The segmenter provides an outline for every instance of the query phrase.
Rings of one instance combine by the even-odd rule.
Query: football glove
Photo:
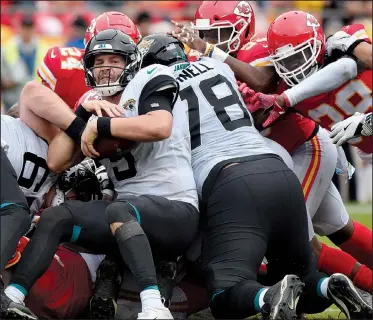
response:
[[[356,112],[354,115],[334,125],[331,129],[330,137],[332,138],[333,143],[339,146],[343,145],[345,143],[349,140],[363,135],[366,136],[372,135],[371,113],[366,115]]]
[[[332,55],[333,50],[339,50],[348,54],[352,55],[353,50],[354,50],[359,43],[365,41],[362,39],[358,39],[358,38],[343,31],[337,31],[333,36],[329,37],[326,44],[326,48],[328,56]]]

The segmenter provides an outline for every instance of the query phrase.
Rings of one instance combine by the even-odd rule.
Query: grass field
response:
[[[372,229],[372,204],[364,205],[354,203],[350,203],[346,205],[346,207],[348,212],[353,220],[357,221]],[[311,315],[307,315],[307,319],[346,319],[346,317],[333,305],[324,312],[319,314]],[[212,319],[212,317],[209,311],[207,310],[191,316],[187,319],[193,320]],[[334,247],[334,245],[330,242],[328,238],[324,237],[320,237],[320,240],[326,244]]]

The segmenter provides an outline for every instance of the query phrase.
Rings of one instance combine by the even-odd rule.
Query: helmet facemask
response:
[[[293,86],[301,82],[318,70],[319,66],[318,61],[322,46],[322,42],[316,39],[316,33],[314,37],[294,47],[290,44],[284,46],[277,49],[275,53],[270,56],[277,73],[289,86]]]
[[[242,18],[234,23],[227,21],[217,21],[211,24],[209,19],[196,19],[195,24],[192,23],[192,30],[199,33],[199,37],[203,39],[203,32],[211,30],[217,30],[217,42],[214,44],[220,48],[226,48],[226,53],[232,53],[237,52],[242,45],[240,37],[243,32],[246,32],[249,23]],[[222,40],[221,29],[231,29],[231,33],[227,40]]]
[[[141,63],[141,54],[137,51],[127,55],[113,51],[108,52],[98,51],[86,56],[84,60],[87,86],[92,87],[97,92],[103,96],[112,96],[119,92],[123,91],[127,85],[134,77],[140,69]],[[95,59],[97,56],[105,53],[114,55],[116,54],[121,56],[124,60],[125,64],[125,68],[109,65],[104,65],[94,66]],[[103,76],[107,77],[107,82],[97,83],[95,79],[95,72],[99,76]],[[119,74],[113,82],[112,78],[112,74]],[[97,72],[94,71],[97,69],[101,70]],[[119,68],[120,72],[117,71]]]

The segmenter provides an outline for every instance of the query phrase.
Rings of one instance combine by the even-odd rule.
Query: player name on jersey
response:
[[[197,62],[190,62],[190,65],[182,69],[171,66],[175,76],[180,86],[178,105],[189,114],[189,128],[191,139],[192,162],[193,172],[199,194],[201,195],[204,183],[214,166],[228,160],[269,153],[274,153],[268,146],[253,125],[251,117],[240,95],[233,72],[227,64],[213,59],[204,57]]]
[[[207,66],[207,65],[200,62],[197,62],[193,64],[190,64],[180,73],[176,79],[177,79],[177,81],[182,83],[184,81],[191,79],[207,72],[214,69]]]

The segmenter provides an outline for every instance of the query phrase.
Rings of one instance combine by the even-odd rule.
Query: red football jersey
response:
[[[372,112],[372,70],[368,69],[358,74],[356,78],[345,83],[333,91],[316,96],[305,100],[294,106],[295,110],[303,115],[311,118],[324,128],[329,129],[335,124],[351,116],[356,112],[365,113]],[[361,137],[349,141],[349,143],[356,146],[366,153],[372,153],[373,145],[372,137]],[[362,25],[350,25],[352,26],[343,27],[342,30],[359,38],[364,39],[368,42],[371,43]]]
[[[90,89],[86,85],[84,71],[81,61],[84,52],[85,51],[74,47],[52,47],[47,52],[38,70],[38,75],[41,79],[44,85],[48,86],[52,90],[72,109],[73,109],[76,102],[82,95]]]
[[[289,113],[284,115],[270,127],[261,132],[265,136],[275,141],[281,145],[290,153],[294,152],[298,147],[310,138],[314,131],[316,124],[315,122],[296,113]],[[269,55],[267,42],[266,38],[261,38],[245,44],[238,53],[237,59],[249,63],[255,67],[268,66],[268,67],[272,66]],[[281,92],[285,89],[280,86],[277,91]]]
[[[87,101],[96,100],[102,100],[102,99],[101,95],[94,90],[95,89],[90,89],[90,90],[86,92],[80,97],[79,98],[76,102],[73,109],[75,111],[80,104],[82,104]]]

